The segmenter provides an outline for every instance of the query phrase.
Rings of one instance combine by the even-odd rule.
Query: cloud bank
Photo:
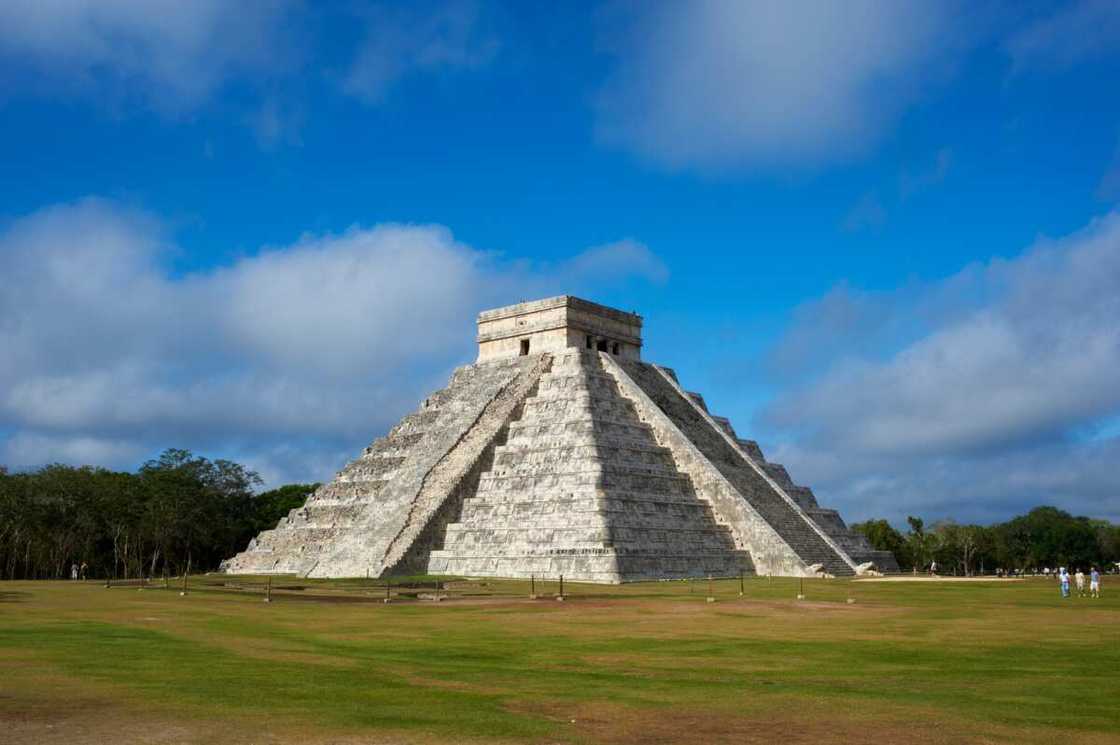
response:
[[[31,70],[39,76],[39,81],[68,86],[97,98],[139,98],[165,112],[180,113],[194,109],[226,81],[242,76],[265,76],[279,71],[290,54],[279,53],[285,37],[284,23],[295,2],[226,3],[221,0],[192,0],[189,4],[172,0],[8,0],[0,5],[0,56],[9,66]]]
[[[157,217],[101,199],[49,207],[12,222],[0,235],[0,411],[0,462],[19,468],[56,460],[128,467],[166,446],[183,446],[243,459],[273,481],[326,477],[445,380],[452,367],[473,360],[474,316],[481,309],[527,297],[575,290],[592,293],[626,282],[664,281],[667,269],[647,248],[631,240],[593,248],[561,264],[545,266],[474,249],[455,240],[448,228],[436,225],[357,226],[337,235],[306,236],[290,246],[267,248],[225,267],[181,277],[169,276],[165,265],[175,246]]]
[[[418,7],[381,7],[367,19],[365,36],[342,82],[343,91],[367,103],[380,103],[396,83],[409,75],[478,69],[492,61],[499,47],[498,37],[491,31],[478,2],[459,1]]]
[[[793,383],[763,412],[759,423],[786,437],[780,456],[792,461],[798,477],[832,491],[856,515],[883,514],[898,520],[905,510],[943,516],[998,516],[1036,501],[1055,502],[1115,519],[1120,516],[1120,493],[1116,493],[1114,465],[1120,446],[1114,430],[1120,409],[1120,213],[1113,213],[1060,240],[1042,240],[1019,257],[972,266],[940,282],[907,287],[893,293],[860,293],[844,286],[799,310],[796,321],[769,359],[775,379]]]
[[[82,97],[116,112],[131,106],[149,108],[172,118],[196,114],[229,87],[234,108],[245,108],[241,117],[263,146],[300,142],[299,131],[307,114],[307,90],[322,77],[334,81],[333,88],[368,104],[380,104],[400,80],[420,74],[434,75],[481,69],[494,58],[500,43],[480,5],[470,0],[442,0],[409,7],[385,3],[348,5],[334,10],[343,23],[356,29],[355,40],[344,40],[339,50],[322,32],[326,19],[323,10],[296,0],[238,3],[209,0],[11,0],[0,4],[0,60],[7,89],[43,95],[67,94]]]
[[[693,3],[649,4],[625,20],[614,38],[618,66],[599,98],[600,139],[668,167],[714,169],[828,162],[849,157],[871,144],[905,107],[945,74],[967,36],[953,20],[955,9],[952,3],[882,2],[873,1],[779,3],[743,0],[703,0]]]

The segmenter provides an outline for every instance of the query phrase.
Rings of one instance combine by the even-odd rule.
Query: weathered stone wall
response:
[[[485,450],[487,433],[496,436],[504,422],[483,415],[496,399],[493,410],[514,409],[516,402],[510,403],[511,391],[527,392],[532,384],[530,379],[540,374],[541,355],[458,368],[449,386],[427,398],[418,411],[408,415],[383,438],[377,440],[330,482],[315,492],[304,507],[292,511],[275,529],[262,532],[242,553],[224,563],[224,571],[251,573],[288,573],[319,577],[381,575],[386,569],[386,552],[403,529],[421,533],[432,515],[439,512],[440,498],[429,492],[420,498],[427,475],[447,459],[436,479],[453,479],[460,462],[468,472],[479,450]],[[462,457],[447,456],[462,444]],[[451,495],[450,486],[441,496]]]
[[[411,566],[426,565],[427,553],[441,546],[448,522],[459,517],[463,498],[477,490],[478,480],[487,464],[492,463],[494,447],[504,444],[510,421],[519,418],[526,398],[535,392],[541,376],[551,367],[552,356],[544,354],[535,356],[531,367],[503,388],[487,405],[454,446],[425,476],[418,495],[411,505],[405,522],[386,548],[382,566],[389,571],[405,571],[410,562],[404,558],[411,553]]]
[[[528,353],[561,353],[570,348],[592,348],[603,342],[608,351],[624,358],[639,359],[641,344],[641,317],[569,296],[559,296],[481,312],[478,319],[479,362],[520,355],[523,351],[522,342],[528,342]]]
[[[682,390],[670,374],[659,371],[656,366],[635,362],[622,362],[620,366],[687,439],[724,478],[771,530],[779,535],[805,565],[820,564],[826,572],[835,575],[849,575],[855,573],[856,565],[796,504],[789,496],[739,449],[736,438],[712,419],[698,403]],[[751,555],[758,567],[763,560],[781,562],[780,552],[772,559]],[[797,573],[782,566],[782,573]],[[724,515],[729,522],[738,516]]]
[[[630,373],[635,369],[642,369],[647,366],[629,365],[623,366],[609,358],[603,360],[604,367],[616,380],[623,395],[632,401],[640,418],[650,427],[658,443],[669,450],[678,469],[689,477],[698,496],[710,504],[717,523],[727,527],[734,539],[736,547],[749,553],[755,571],[762,574],[808,576],[814,573],[790,545],[740,493],[718,468],[714,466],[686,433],[682,431],[659,403],[654,401]]]
[[[464,501],[461,520],[448,526],[444,549],[432,552],[428,571],[471,576],[526,577],[564,576],[573,580],[612,583],[632,580],[734,575],[751,569],[747,553],[737,550],[728,531],[716,523],[709,504],[698,498],[690,479],[679,471],[668,452],[658,445],[612,377],[603,371],[599,354],[569,349],[541,379],[537,392],[525,401],[522,416],[510,425],[507,443],[495,449],[494,466],[480,478],[476,494]]]
[[[890,551],[875,551],[863,535],[850,529],[836,510],[821,508],[811,488],[794,483],[789,473],[783,465],[767,461],[756,441],[738,438],[729,420],[712,414],[711,419],[737,444],[742,454],[765,472],[851,560],[857,567],[870,563],[880,572],[895,573],[899,572],[897,561]],[[703,399],[698,394],[688,393],[689,397],[707,412]],[[675,380],[675,375],[666,368],[660,368],[668,374]]]

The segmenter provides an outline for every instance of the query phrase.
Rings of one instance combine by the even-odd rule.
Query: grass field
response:
[[[278,581],[267,605],[260,579],[193,578],[185,598],[174,583],[168,590],[69,582],[0,582],[0,743],[394,743],[399,742],[688,743],[1120,743],[1120,598],[1106,578],[1105,598],[1061,600],[1052,581],[948,583],[805,580],[805,600],[797,601],[798,580],[749,578],[740,598],[738,580],[715,582],[716,603],[707,603],[708,583],[660,583],[607,587],[566,584],[567,602],[555,602],[556,585],[537,583],[542,599],[528,600],[528,582],[451,582],[441,603],[415,599],[417,588],[394,588],[394,603],[382,604],[385,588],[374,583]]]

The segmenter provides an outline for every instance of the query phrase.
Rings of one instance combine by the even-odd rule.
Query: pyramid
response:
[[[456,370],[448,386],[430,397],[275,526],[253,539],[245,551],[222,563],[223,572],[331,577],[429,573],[476,577],[555,577],[601,583],[759,573],[790,576],[851,575],[863,570],[898,571],[892,554],[873,550],[863,536],[850,530],[835,510],[820,508],[811,489],[794,484],[784,467],[766,461],[756,442],[738,438],[728,419],[710,414],[702,397],[681,388],[673,370],[641,361],[641,317],[568,295],[484,311],[478,318],[479,359]]]

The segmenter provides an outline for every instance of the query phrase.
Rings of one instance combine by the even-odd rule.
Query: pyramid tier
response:
[[[820,565],[826,572],[835,575],[853,575],[854,571],[852,560],[843,551],[781,488],[781,484],[772,475],[770,481],[762,474],[771,471],[786,483],[791,483],[784,469],[771,468],[760,472],[761,464],[755,464],[738,446],[733,431],[712,420],[704,407],[692,400],[675,385],[671,374],[664,374],[652,365],[627,360],[619,365],[626,374],[719,473],[782,540],[805,565]]]
[[[752,460],[777,482],[815,524],[822,530],[857,564],[871,563],[880,572],[895,573],[899,571],[897,561],[891,552],[874,550],[864,535],[849,528],[836,510],[821,507],[812,489],[795,483],[784,465],[767,461],[756,441],[738,438],[728,419],[712,415],[713,419],[723,427],[735,440],[745,455]]]
[[[244,552],[223,563],[223,571],[250,573],[290,573],[315,576],[359,576],[384,572],[385,552],[409,521],[429,518],[429,514],[418,515],[415,505],[417,495],[432,470],[455,450],[468,431],[473,430],[503,392],[526,378],[540,362],[539,358],[504,360],[458,368],[448,386],[428,397],[417,411],[407,415],[383,437],[375,441],[338,473],[334,480],[315,491],[304,506],[291,511],[274,529],[263,531]],[[504,420],[490,429],[500,429]]]
[[[736,549],[726,528],[717,524],[709,505],[698,499],[689,479],[678,471],[668,450],[659,446],[611,376],[603,371],[597,354],[575,351],[557,357],[550,372],[541,376],[536,393],[524,402],[520,419],[510,424],[505,444],[495,448],[492,469],[480,477],[476,494],[465,500],[459,522],[448,525],[444,550],[432,552],[430,571],[477,576],[558,576],[592,582],[618,582],[639,579],[736,575],[750,567],[747,555]]]

